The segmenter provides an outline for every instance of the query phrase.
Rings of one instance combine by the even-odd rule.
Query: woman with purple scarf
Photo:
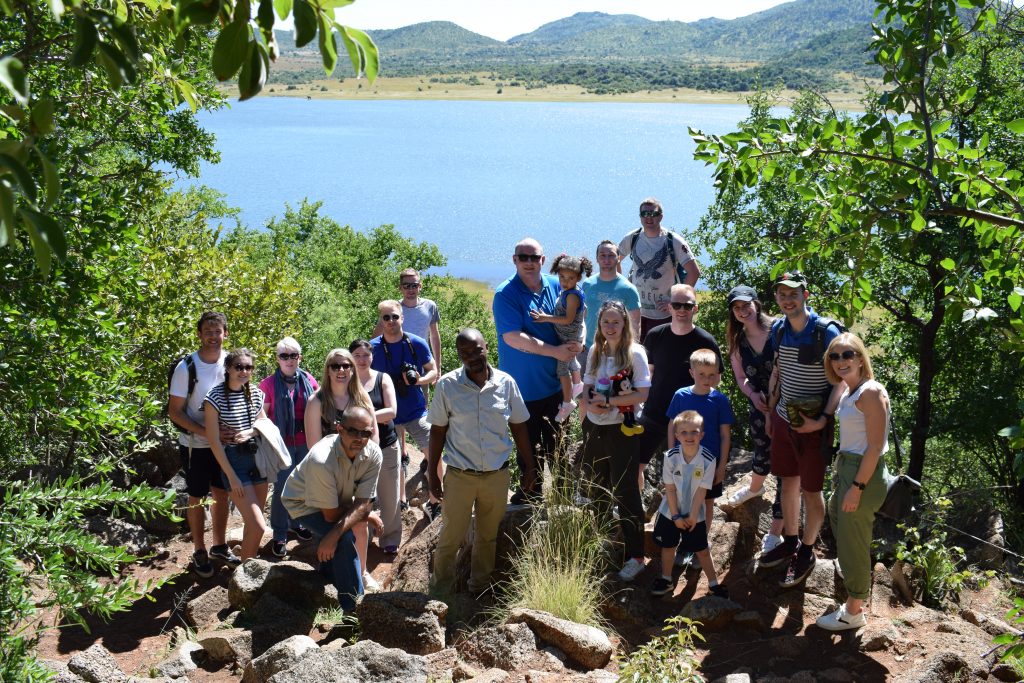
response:
[[[304,430],[304,414],[307,401],[318,390],[318,383],[310,373],[299,368],[301,357],[301,347],[293,337],[285,337],[276,345],[276,357],[279,369],[261,381],[259,387],[266,397],[265,412],[278,428],[291,455],[292,465],[278,473],[272,496],[270,522],[273,533],[272,553],[278,557],[286,557],[288,532],[291,527],[299,541],[312,540],[312,533],[300,525],[294,526],[280,499],[281,492],[289,474],[309,451]]]

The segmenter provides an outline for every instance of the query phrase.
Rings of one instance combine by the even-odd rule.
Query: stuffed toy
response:
[[[612,395],[616,396],[632,394],[634,390],[631,379],[632,375],[632,368],[628,367],[609,378],[612,384]],[[632,436],[643,433],[644,427],[636,423],[636,418],[633,405],[628,406],[619,406],[618,410],[623,416],[623,421],[620,426],[621,431],[628,436]]]

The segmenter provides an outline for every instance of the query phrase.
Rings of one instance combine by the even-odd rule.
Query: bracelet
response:
[[[671,521],[673,521],[685,519],[684,515],[680,513],[676,513],[671,517]]]

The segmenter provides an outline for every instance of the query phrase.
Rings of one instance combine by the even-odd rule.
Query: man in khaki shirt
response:
[[[379,533],[382,527],[379,517],[370,512],[382,461],[382,454],[378,445],[371,440],[374,415],[359,406],[349,406],[335,425],[338,434],[327,436],[317,442],[289,476],[282,493],[281,499],[291,519],[311,530],[319,540],[317,556],[321,563],[329,567],[329,575],[338,591],[341,607],[348,612],[355,608],[355,598],[365,592],[352,526],[368,519]]]

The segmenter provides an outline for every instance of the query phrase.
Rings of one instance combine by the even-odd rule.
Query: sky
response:
[[[582,12],[598,11],[610,14],[633,14],[654,20],[694,21],[712,16],[722,19],[731,19],[767,9],[782,3],[786,0],[719,0],[710,3],[688,0],[528,0],[490,2],[478,0],[357,0],[337,12],[338,22],[365,30],[396,28],[416,23],[437,20],[451,21],[471,31],[501,40],[532,31],[546,23]]]

